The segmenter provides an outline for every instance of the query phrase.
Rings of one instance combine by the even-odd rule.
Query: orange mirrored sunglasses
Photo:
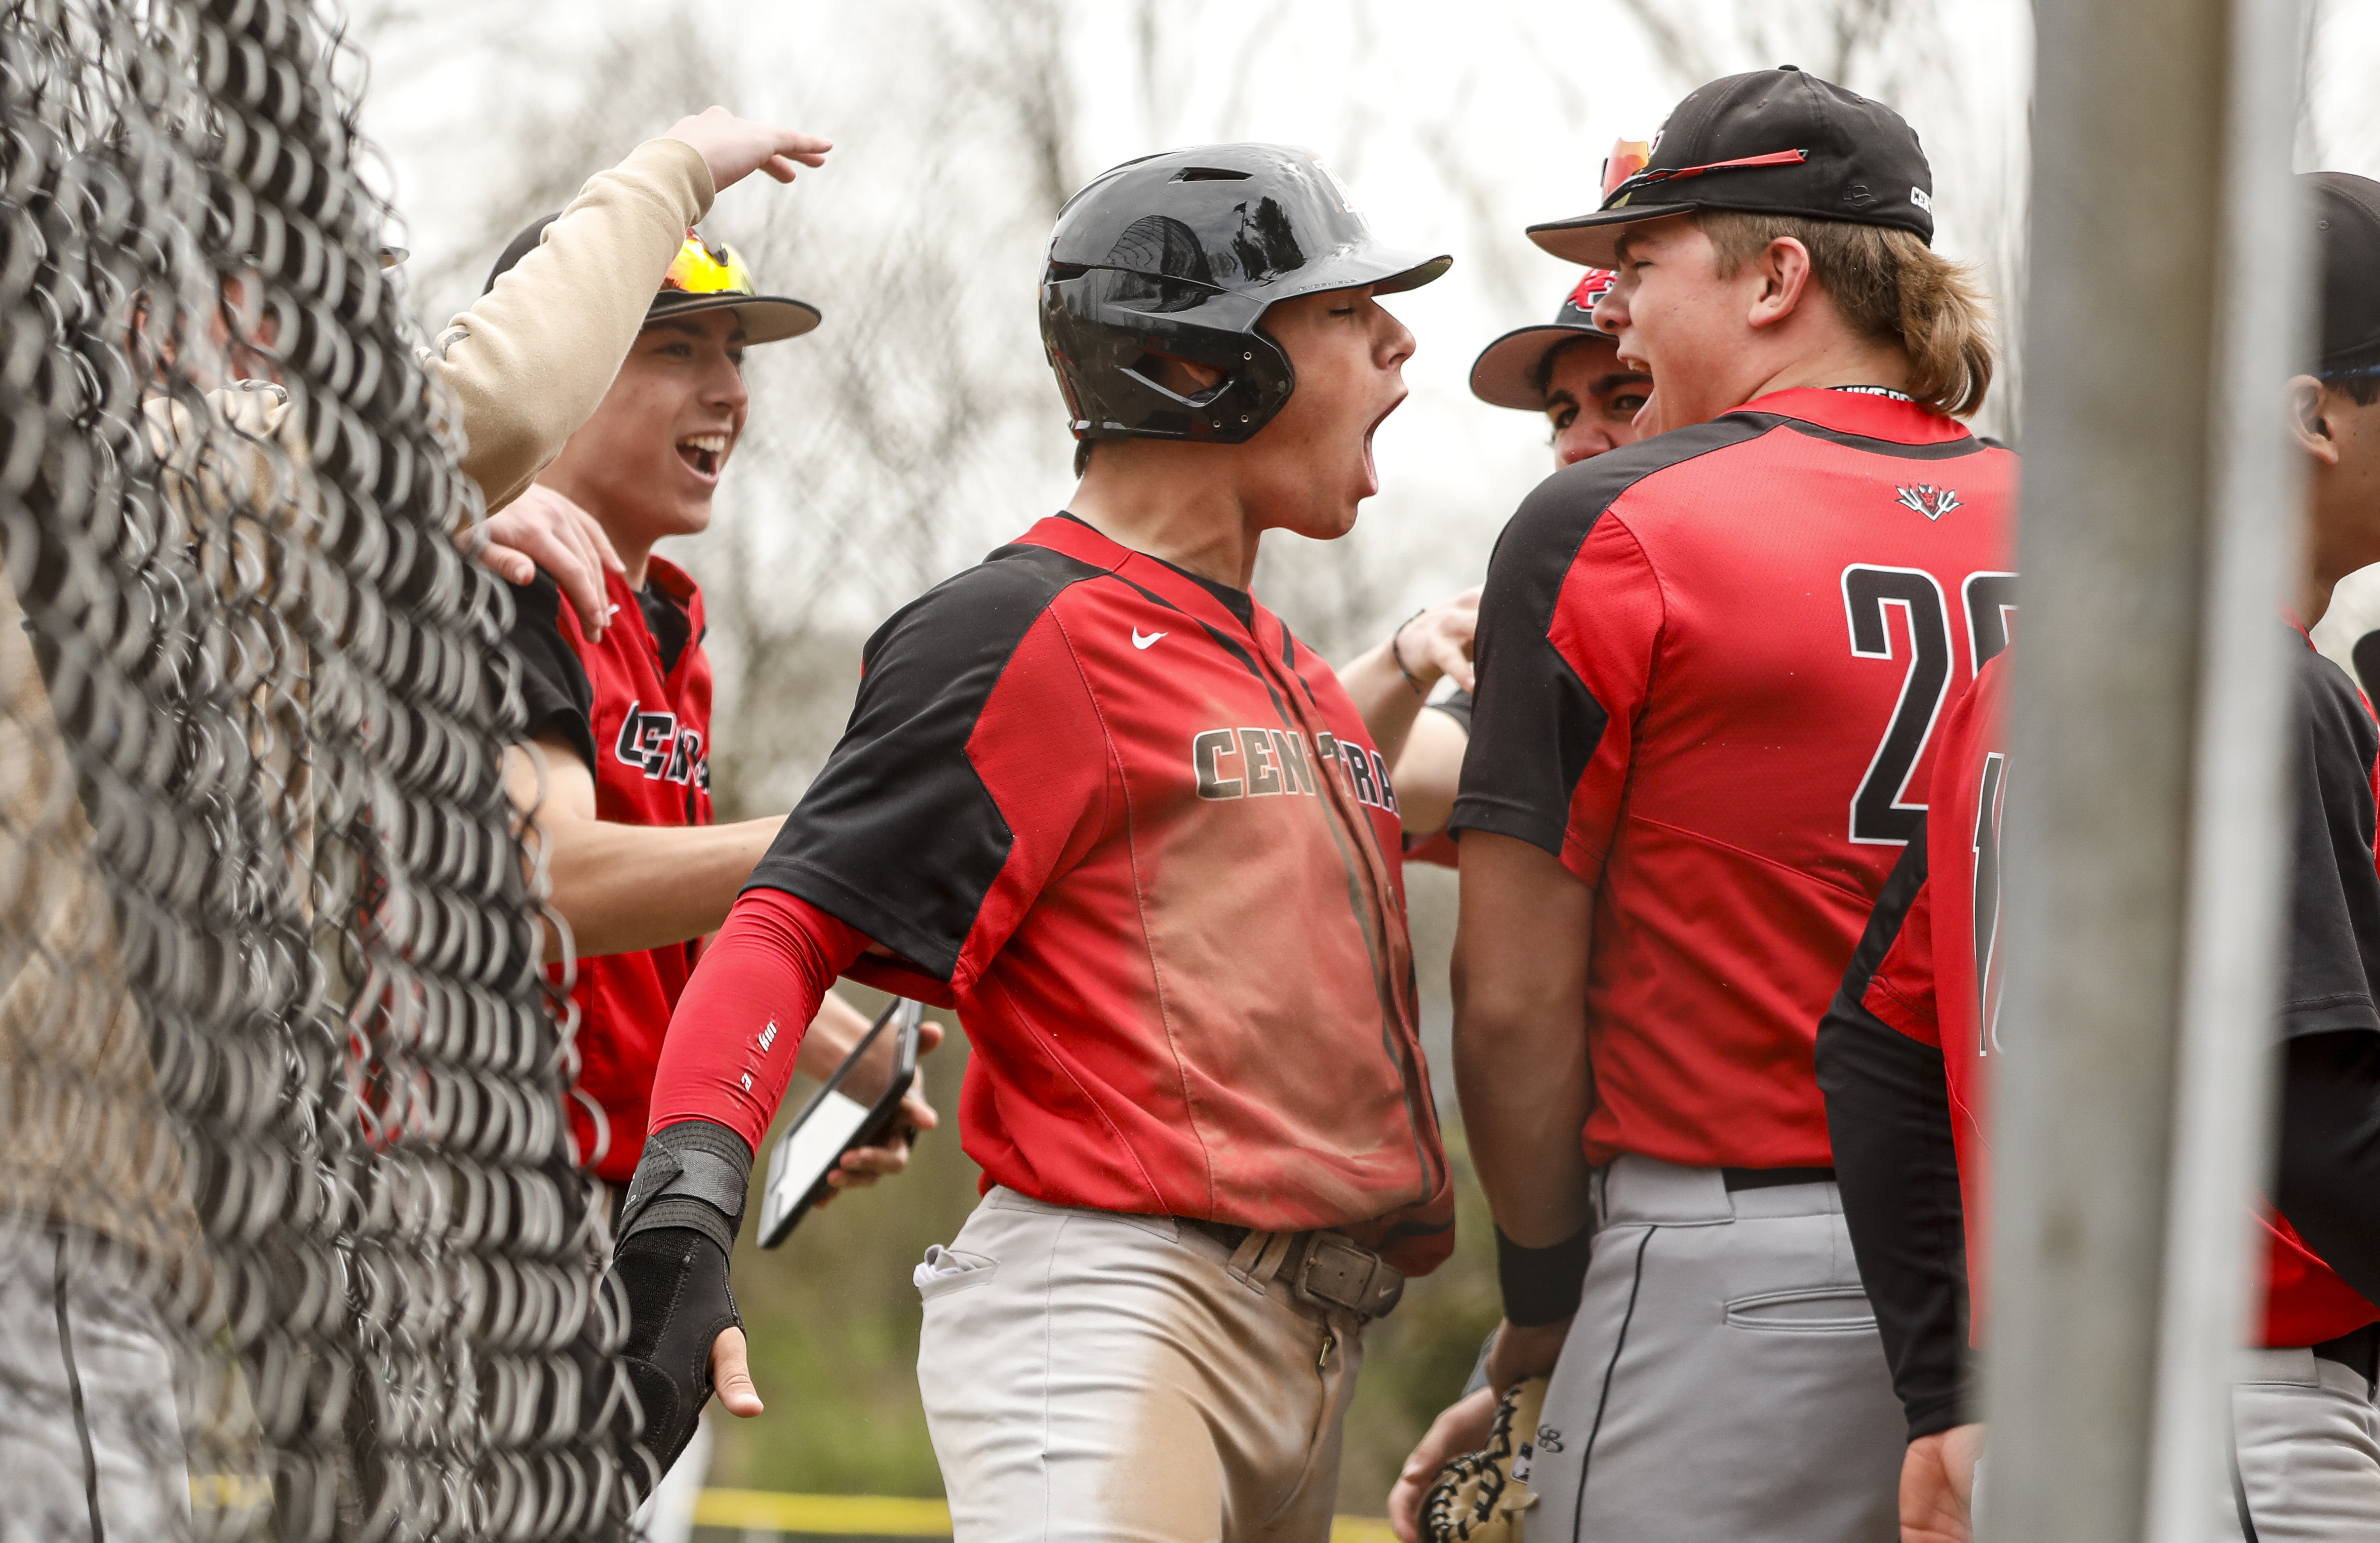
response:
[[[1648,141],[1616,140],[1603,165],[1602,194],[1607,200],[1620,186],[1645,169],[1649,161],[1650,148]]]
[[[663,276],[662,289],[696,295],[726,294],[757,295],[757,286],[746,264],[733,249],[725,246],[709,247],[698,235],[690,231]]]

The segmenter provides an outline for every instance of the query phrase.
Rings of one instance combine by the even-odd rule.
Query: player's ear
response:
[[[2337,466],[2340,452],[2325,414],[2326,389],[2316,378],[2303,374],[2293,377],[2287,384],[2290,436],[2301,450],[2325,465]]]
[[[1763,280],[1747,319],[1755,328],[1771,325],[1792,314],[1807,292],[1813,278],[1810,253],[1801,241],[1789,236],[1773,239],[1752,265]]]

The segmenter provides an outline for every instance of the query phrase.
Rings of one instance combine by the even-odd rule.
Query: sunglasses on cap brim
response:
[[[661,286],[662,291],[698,295],[735,294],[758,296],[757,286],[741,257],[724,244],[713,249],[690,231],[667,269]]]
[[[1797,165],[1807,162],[1811,152],[1805,149],[1795,149],[1686,167],[1645,168],[1640,160],[1637,170],[1614,179],[1613,172],[1623,164],[1617,151],[1607,165],[1604,206],[1609,209],[1638,189],[1697,176],[1715,171]]]

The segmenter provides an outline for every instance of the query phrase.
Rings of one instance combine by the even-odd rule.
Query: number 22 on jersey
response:
[[[1893,661],[1896,650],[1888,612],[1900,609],[1910,647],[1899,697],[1872,759],[1850,802],[1850,839],[1853,844],[1905,845],[1918,831],[1925,805],[1908,800],[1909,786],[1949,693],[1954,660],[1951,614],[1939,581],[1925,569],[1852,564],[1842,571],[1841,583],[1852,650],[1857,658]],[[1969,575],[1960,586],[1969,677],[2010,643],[2017,575],[2006,571],[1980,571]]]

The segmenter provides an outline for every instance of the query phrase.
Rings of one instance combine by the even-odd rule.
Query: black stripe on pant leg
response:
[[[74,1355],[67,1304],[67,1276],[65,1238],[55,1238],[54,1305],[63,1364],[85,1467],[87,1503],[92,1543],[104,1543],[105,1537],[99,1496],[99,1481],[93,1443],[89,1428],[83,1392]]]
[[[1594,1448],[1606,1412],[1617,1364],[1621,1355],[1640,1291],[1645,1254],[1653,1234],[1659,1230],[1658,1225],[1648,1226],[1633,1260],[1631,1290],[1599,1391],[1597,1406],[1581,1457],[1581,1475],[1573,1509],[1572,1537],[1576,1538],[1583,1522],[1584,1496]]]
[[[2231,1480],[2238,1517],[2244,1543],[2258,1543],[2258,1535],[2253,1523],[2238,1452],[2235,1404],[2233,1431],[2228,1452]]]

